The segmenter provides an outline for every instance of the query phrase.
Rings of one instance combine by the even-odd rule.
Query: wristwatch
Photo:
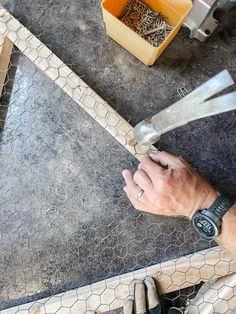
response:
[[[207,209],[203,209],[198,211],[193,215],[192,220],[192,224],[196,231],[204,237],[208,239],[212,239],[218,236],[221,232],[221,230],[222,218],[234,203],[235,202],[226,196],[222,195],[221,195],[219,196],[218,196],[214,203]]]

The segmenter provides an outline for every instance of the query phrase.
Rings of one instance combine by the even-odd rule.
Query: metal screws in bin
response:
[[[192,0],[181,0],[177,1],[173,0],[143,0],[142,2],[135,0],[121,0],[117,1],[111,0],[103,0],[102,3],[103,17],[106,27],[107,34],[118,43],[146,65],[153,65],[157,59],[173,39],[179,30],[186,16],[192,8]],[[136,22],[136,24],[140,24],[138,32],[134,27],[130,27],[129,23],[126,23],[126,16],[128,21],[129,14]],[[161,37],[159,28],[163,28],[164,22],[166,25],[164,33]],[[150,32],[154,30],[153,26],[156,26],[156,33]],[[149,21],[153,20],[153,25]],[[131,8],[133,12],[129,12]],[[157,23],[159,19],[160,25]],[[141,19],[138,17],[143,16]],[[145,19],[145,14],[147,15]]]
[[[166,21],[164,16],[161,15],[161,12],[155,12],[151,10],[148,6],[138,0],[129,0],[120,18],[120,20],[134,31],[139,35],[146,40],[151,44],[156,47],[160,46],[163,41],[167,38],[173,29],[173,26]]]

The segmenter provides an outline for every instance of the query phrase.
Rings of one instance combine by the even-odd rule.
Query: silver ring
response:
[[[136,200],[140,201],[141,198],[144,192],[142,189],[136,194]]]

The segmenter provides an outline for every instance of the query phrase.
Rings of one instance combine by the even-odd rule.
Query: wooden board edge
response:
[[[42,314],[55,313],[61,308],[65,308],[69,307],[71,314],[84,313],[103,313],[110,310],[114,310],[123,307],[124,301],[133,296],[133,286],[136,281],[143,280],[147,275],[155,278],[162,293],[166,293],[189,287],[199,283],[223,277],[236,272],[236,259],[227,251],[220,247],[208,249],[172,260],[118,276],[114,277],[83,287],[33,302],[15,307],[14,309],[0,311],[0,314],[11,314],[10,310],[15,310],[14,314],[21,314],[23,310],[30,314],[35,312]]]
[[[9,66],[11,56],[13,47],[13,44],[10,39],[6,36],[5,36],[3,40],[3,43],[1,47],[0,48],[0,95],[2,95],[2,93],[6,77]]]

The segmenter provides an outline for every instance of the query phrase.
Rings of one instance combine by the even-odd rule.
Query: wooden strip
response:
[[[13,47],[13,45],[9,38],[7,37],[5,37],[0,49],[1,49],[0,56],[0,95],[1,95],[3,90],[4,84],[6,77],[9,65],[11,55]]]
[[[203,285],[195,298],[192,300],[190,302],[187,313],[217,313],[222,314],[229,313],[235,313],[236,307],[236,273],[231,274],[208,282]]]
[[[62,307],[62,313],[67,313],[65,308],[70,307],[70,314],[74,314],[95,313],[96,310],[101,313],[123,307],[124,301],[133,295],[133,285],[138,280],[142,280],[147,276],[151,276],[156,279],[162,293],[165,293],[185,288],[201,282],[211,280],[215,281],[216,279],[236,272],[236,259],[227,251],[219,247],[205,250],[176,259],[158,264],[152,266],[95,283],[91,285],[76,289],[34,302],[15,307],[13,313],[19,314],[24,310],[28,310],[24,313],[42,313],[40,314],[56,313]],[[9,310],[2,310],[0,314],[10,314]]]
[[[112,108],[84,82],[49,49],[17,20],[4,9],[0,9],[0,32],[7,34],[6,35],[22,53],[32,61],[51,79],[75,101],[122,145],[133,155],[139,160],[142,160],[149,150],[156,150],[155,146],[140,146],[135,140],[133,134],[133,127]]]

